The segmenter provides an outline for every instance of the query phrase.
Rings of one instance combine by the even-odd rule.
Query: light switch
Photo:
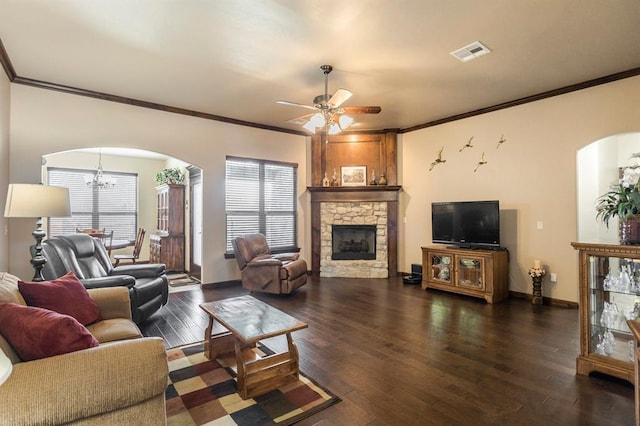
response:
[[[542,230],[543,228],[543,221],[537,221],[537,228],[538,230]]]
[[[557,274],[555,273],[551,273],[550,276],[550,282],[555,282],[553,283],[557,282]]]

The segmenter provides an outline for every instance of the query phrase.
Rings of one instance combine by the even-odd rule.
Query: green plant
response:
[[[156,174],[155,178],[155,182],[160,185],[163,184],[183,184],[185,179],[185,175],[181,169],[176,167],[177,168],[166,168]]]
[[[623,169],[623,175],[616,184],[612,185],[611,190],[599,197],[596,202],[596,219],[601,220],[608,227],[609,222],[612,218],[617,216],[622,223],[629,218],[640,213],[640,153],[636,153],[631,156],[631,165]]]

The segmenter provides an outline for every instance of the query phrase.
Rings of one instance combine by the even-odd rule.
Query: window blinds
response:
[[[84,181],[84,176],[94,174],[95,170],[47,168],[48,184],[69,188],[72,216],[64,218],[49,218],[48,225],[48,236],[76,233],[76,228],[89,228],[104,229],[108,232],[114,230],[113,239],[135,240],[137,228],[138,192],[138,174],[126,173],[106,172],[104,173],[118,178],[115,187],[99,189],[94,187],[87,187]]]
[[[231,242],[236,236],[249,233],[263,233],[266,237],[271,250],[280,250],[295,249],[297,244],[296,227],[296,214],[297,206],[296,197],[297,175],[297,165],[259,160],[227,157],[226,164],[225,193],[226,227],[226,252],[233,253]]]

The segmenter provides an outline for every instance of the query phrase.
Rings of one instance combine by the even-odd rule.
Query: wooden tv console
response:
[[[474,249],[452,248],[434,245],[432,246],[422,247],[422,289],[432,288],[485,299],[489,303],[496,303],[508,298],[508,269],[509,255],[507,250],[496,250]]]

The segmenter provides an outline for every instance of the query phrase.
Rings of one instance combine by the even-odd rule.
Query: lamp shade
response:
[[[63,217],[71,215],[69,192],[68,188],[35,184],[9,184],[8,189],[4,216],[8,218],[29,218],[52,217]]]
[[[6,381],[10,375],[12,371],[12,363],[2,350],[0,348],[0,385]]]

